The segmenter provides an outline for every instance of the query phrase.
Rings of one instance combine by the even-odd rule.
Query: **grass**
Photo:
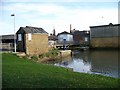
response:
[[[2,85],[3,89],[6,88],[117,88],[118,86],[118,81],[119,79],[109,77],[98,75],[89,74],[73,72],[67,69],[60,67],[58,67],[50,65],[37,63],[24,58],[20,58],[15,55],[8,53],[3,53],[2,56]]]

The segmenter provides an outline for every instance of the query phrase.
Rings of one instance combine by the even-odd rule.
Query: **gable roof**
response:
[[[63,34],[68,34],[73,35],[71,33],[64,31],[65,32],[58,33],[58,35],[56,36]]]
[[[20,27],[20,29],[16,32],[19,33],[36,33],[45,34],[49,34],[42,28],[35,27],[29,26],[25,26],[27,27]]]

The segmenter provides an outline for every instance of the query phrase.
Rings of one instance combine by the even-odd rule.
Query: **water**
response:
[[[102,50],[97,51],[99,50],[95,51],[74,51],[72,57],[63,58],[62,57],[60,61],[54,64],[54,65],[68,68],[72,68],[74,70],[72,71],[79,72],[90,73],[95,74],[99,74],[112,77],[118,78],[118,56],[119,52],[116,50],[111,50],[113,51],[109,50],[108,51]]]

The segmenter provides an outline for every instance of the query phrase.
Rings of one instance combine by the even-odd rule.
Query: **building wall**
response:
[[[36,55],[48,52],[48,35],[46,34],[32,34],[31,37],[32,35],[31,40],[28,40],[28,34],[26,34],[26,54],[31,55]]]
[[[66,44],[72,44],[73,42],[73,35],[69,34],[60,34],[59,36],[58,34],[58,39],[57,44],[64,44],[64,38],[66,40]]]
[[[90,33],[88,32],[87,34],[87,31],[75,31],[73,35],[74,43],[76,45],[82,45],[86,43],[88,46],[89,44],[89,40],[90,42],[89,38],[90,40]]]
[[[118,30],[118,26],[107,26],[105,27],[101,27],[91,28],[91,38],[94,37],[115,37],[119,35],[118,32],[119,28]]]
[[[73,41],[73,35],[69,34],[62,34],[58,35],[58,41],[64,41],[65,38],[66,40],[67,41]]]
[[[118,48],[119,45],[120,47],[120,42],[119,44],[120,40],[120,37],[108,37],[104,38],[92,38],[91,41],[91,46],[94,48]]]
[[[92,48],[117,48],[120,46],[118,45],[120,40],[119,27],[118,25],[108,25],[106,26],[102,26],[98,27],[100,26],[96,27],[91,27],[90,36],[91,40],[90,38],[90,41]]]

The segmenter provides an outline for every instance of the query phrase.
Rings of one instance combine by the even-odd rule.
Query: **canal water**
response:
[[[118,78],[118,59],[119,61],[118,57],[120,50],[119,52],[116,50],[107,50],[109,51],[101,50],[95,50],[93,51],[73,51],[72,54],[73,52],[72,56],[67,57],[65,58],[61,58],[61,60],[60,61],[55,63],[54,65],[68,68],[72,68],[74,72],[80,72],[93,74],[97,74],[113,77]]]

